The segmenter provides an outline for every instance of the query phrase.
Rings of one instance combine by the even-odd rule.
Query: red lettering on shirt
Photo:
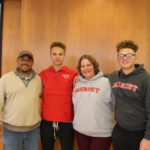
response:
[[[139,87],[136,85],[130,83],[126,83],[118,81],[114,83],[112,87],[113,88],[120,88],[134,91],[135,93],[137,91]]]
[[[100,92],[100,88],[92,87],[80,87],[76,89],[75,88],[75,93],[82,92],[92,92],[99,93]]]

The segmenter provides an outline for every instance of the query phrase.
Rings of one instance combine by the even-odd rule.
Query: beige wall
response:
[[[35,63],[34,67],[37,72],[50,64],[49,55],[49,46],[52,41],[59,40],[65,43],[68,48],[65,64],[75,68],[78,60],[81,55],[87,53],[94,55],[99,60],[101,68],[105,72],[110,72],[118,68],[116,57],[115,45],[120,41],[126,39],[131,39],[138,43],[140,47],[138,55],[139,57],[137,61],[145,64],[145,67],[150,71],[149,59],[150,53],[150,4],[149,0],[95,0],[43,0],[4,0],[4,19],[3,26],[2,69],[3,74],[15,68],[17,63],[15,63],[17,54],[21,49],[32,49],[35,56]]]

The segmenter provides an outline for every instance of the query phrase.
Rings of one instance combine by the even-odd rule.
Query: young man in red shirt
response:
[[[65,56],[66,47],[63,43],[59,42],[53,42],[50,47],[50,55],[52,62],[52,66],[48,67],[50,68],[45,69],[39,74],[42,80],[43,85],[42,100],[42,113],[41,134],[41,141],[43,150],[53,150],[54,148],[54,143],[57,137],[59,138],[61,145],[61,149],[64,150],[73,150],[74,130],[73,132],[72,122],[73,118],[72,97],[72,93],[74,77],[78,74],[75,71],[70,68],[69,68],[63,64]]]

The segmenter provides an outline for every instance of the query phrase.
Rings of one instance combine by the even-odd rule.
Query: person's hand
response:
[[[76,76],[75,76],[73,84],[75,85],[76,83],[79,79],[79,75],[78,75]]]
[[[139,150],[150,150],[150,140],[144,139],[142,139],[140,143],[140,147]]]

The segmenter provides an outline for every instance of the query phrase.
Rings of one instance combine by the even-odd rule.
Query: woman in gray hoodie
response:
[[[79,59],[78,66],[78,71],[80,75],[75,84],[75,86],[73,91],[73,95],[74,115],[73,126],[76,132],[76,136],[78,145],[79,146],[79,150],[109,150],[111,142],[111,138],[113,123],[112,119],[113,109],[113,103],[111,87],[108,79],[104,77],[102,71],[99,70],[99,65],[95,58],[90,55],[84,55]]]

